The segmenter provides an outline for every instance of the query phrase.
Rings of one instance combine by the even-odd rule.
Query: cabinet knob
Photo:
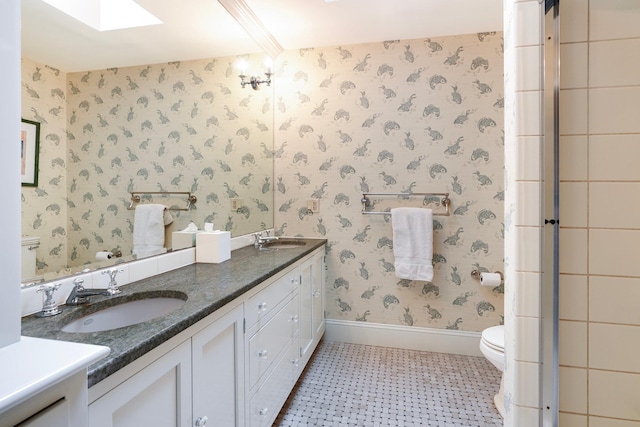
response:
[[[268,354],[267,350],[262,350],[258,352],[258,357],[262,359],[266,359]]]
[[[297,315],[293,315],[292,317],[291,315],[290,321],[294,323],[297,323],[299,320],[299,316]]]
[[[292,284],[297,285],[298,283],[298,279],[296,278],[292,278],[291,281]]]
[[[259,411],[259,415],[264,416],[266,416],[268,413],[268,408],[265,407],[265,408],[260,409]]]
[[[296,367],[300,366],[299,365],[299,359],[291,359],[291,364],[295,366]]]
[[[320,296],[320,292],[319,290],[315,290],[313,293],[313,297],[316,298],[318,298]]]
[[[261,311],[266,311],[267,307],[267,303],[265,302],[261,303],[259,303],[258,306],[258,310]]]
[[[208,417],[206,416],[202,416],[204,417],[200,417],[196,420],[195,425],[197,427],[205,427],[208,420]]]

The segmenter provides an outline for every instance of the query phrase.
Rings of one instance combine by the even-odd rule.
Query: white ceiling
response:
[[[230,56],[260,52],[260,48],[216,0],[135,0],[142,6],[163,21],[163,25],[103,32],[99,32],[71,18],[40,0],[22,0],[22,44],[23,56],[68,72],[205,58]],[[267,29],[286,50],[291,49],[430,37],[502,30],[502,0],[342,0],[328,2],[324,0],[245,0]]]

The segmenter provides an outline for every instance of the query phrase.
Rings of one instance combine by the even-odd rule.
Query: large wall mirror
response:
[[[261,68],[265,55],[257,53],[257,47],[220,5],[193,0],[183,2],[157,1],[138,2],[166,24],[142,28],[100,32],[78,22],[39,0],[24,0],[23,4],[22,118],[40,123],[39,170],[37,187],[22,186],[22,235],[38,237],[35,270],[27,282],[50,279],[107,264],[131,259],[134,212],[130,192],[142,193],[140,203],[162,203],[172,209],[173,223],[168,226],[166,234],[185,228],[191,220],[201,228],[205,222],[213,222],[216,229],[229,230],[234,237],[273,226],[273,93],[270,87],[242,89],[235,64],[240,57]],[[99,251],[119,252],[124,256],[103,262],[95,259]],[[185,194],[156,194],[191,192],[198,200],[189,206]],[[179,26],[189,19],[192,25]]]

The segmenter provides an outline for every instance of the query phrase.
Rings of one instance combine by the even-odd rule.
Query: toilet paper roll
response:
[[[490,273],[482,272],[480,276],[481,287],[482,286],[493,287],[499,286],[500,285],[502,281],[501,276],[499,273]]]
[[[111,259],[113,257],[113,253],[109,251],[101,251],[97,252],[95,257],[98,261]]]

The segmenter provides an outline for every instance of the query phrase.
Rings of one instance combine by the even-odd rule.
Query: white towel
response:
[[[413,280],[431,281],[433,277],[433,229],[432,210],[424,208],[391,208],[393,235],[393,248],[395,259],[395,270],[397,278]]]
[[[174,220],[172,215],[169,210],[165,208],[163,215],[163,222],[165,226],[166,226],[170,225],[173,221]]]
[[[166,252],[166,248],[164,248],[165,214],[166,206],[161,204],[140,204],[136,206],[134,218],[133,243],[133,253],[138,259]]]

